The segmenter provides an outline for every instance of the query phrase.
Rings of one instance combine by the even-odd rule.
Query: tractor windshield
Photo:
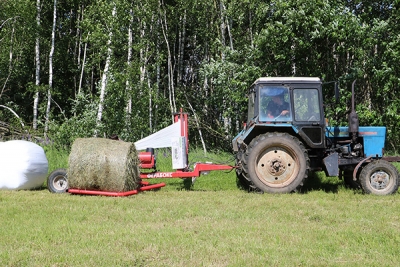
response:
[[[291,114],[290,101],[289,91],[287,87],[281,86],[263,86],[260,88],[259,119],[261,121],[274,121],[287,122],[292,120]]]

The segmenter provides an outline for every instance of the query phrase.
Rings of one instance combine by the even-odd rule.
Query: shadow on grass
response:
[[[35,188],[29,189],[29,191],[39,191],[48,190],[47,186],[48,185],[44,184],[40,186]]]
[[[188,178],[184,179],[183,178],[182,189],[183,190],[193,190],[193,184],[192,179]]]
[[[342,187],[343,182],[336,177],[331,178],[327,177],[321,177],[321,175],[317,173],[311,173],[308,178],[305,182],[300,192],[305,194],[312,191],[323,191],[327,193],[336,193],[338,192],[340,187]]]

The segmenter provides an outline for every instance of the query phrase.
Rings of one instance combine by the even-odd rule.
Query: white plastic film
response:
[[[33,189],[42,186],[47,176],[48,170],[48,162],[43,148],[36,144],[31,142],[19,140],[12,140],[14,141],[0,142],[0,189],[13,190]]]
[[[164,128],[157,132],[138,141],[134,143],[137,150],[143,150],[150,147],[153,148],[157,148],[172,147],[172,138],[181,136],[181,122],[179,121],[175,123],[165,128]]]

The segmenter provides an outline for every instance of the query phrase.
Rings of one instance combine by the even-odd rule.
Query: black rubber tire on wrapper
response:
[[[270,193],[289,193],[297,191],[303,184],[304,180],[308,177],[309,167],[309,159],[308,154],[302,143],[297,138],[285,133],[267,133],[258,136],[251,141],[247,149],[247,158],[244,170],[246,176],[250,178],[253,184],[262,191]]]
[[[360,174],[360,181],[363,191],[368,194],[383,195],[387,195],[396,193],[398,189],[399,185],[399,175],[398,171],[395,166],[388,162],[384,160],[376,160],[369,163],[363,168]]]
[[[138,188],[140,183],[138,154],[133,143],[100,138],[79,138],[74,141],[69,158],[68,181],[69,188],[117,192],[124,192],[134,190]]]
[[[68,189],[68,185],[67,170],[65,169],[57,169],[50,173],[50,174],[47,179],[47,187],[50,192],[55,193],[66,193]]]

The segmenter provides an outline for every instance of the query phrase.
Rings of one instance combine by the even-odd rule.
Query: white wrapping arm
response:
[[[175,123],[165,128],[164,128],[157,132],[138,141],[134,143],[137,150],[143,150],[149,147],[156,148],[172,147],[172,138],[181,136],[181,122],[179,121]]]

